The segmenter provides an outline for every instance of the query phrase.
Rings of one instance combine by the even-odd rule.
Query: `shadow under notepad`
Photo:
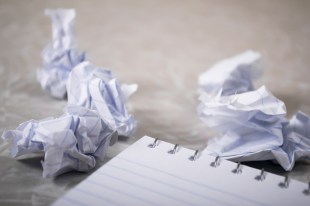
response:
[[[251,161],[247,162],[243,162],[242,164],[247,166],[261,170],[263,169],[267,172],[268,172],[279,175],[283,176],[289,173],[290,172],[285,171],[280,165],[276,164],[271,161]]]

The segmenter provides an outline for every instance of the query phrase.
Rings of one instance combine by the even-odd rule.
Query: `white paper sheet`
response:
[[[303,194],[303,191],[307,189],[308,185],[297,181],[291,180],[287,188],[280,188],[278,185],[284,181],[283,177],[269,173],[264,172],[265,180],[259,182],[255,178],[262,172],[256,169],[241,165],[239,168],[241,172],[237,174],[232,172],[238,165],[230,161],[221,160],[216,168],[211,166],[214,161],[214,157],[207,155],[202,151],[195,161],[190,161],[188,158],[194,155],[195,151],[184,148],[180,148],[175,154],[167,153],[174,148],[174,145],[162,141],[154,148],[147,147],[154,142],[154,138],[144,137],[138,141],[96,171],[84,181],[71,190],[53,204],[54,206],[93,205],[123,205],[127,206],[148,205],[161,206],[182,205],[186,206],[190,205],[201,206],[209,205],[216,206],[237,206],[244,205],[248,206],[297,205],[309,205],[309,197]]]
[[[33,120],[28,121],[21,124],[14,130],[4,131],[2,138],[5,140],[12,139],[12,156],[17,157],[26,154],[36,152],[44,152],[45,154],[44,161],[42,161],[43,171],[43,177],[53,177],[72,170],[83,171],[88,171],[95,167],[97,160],[103,160],[109,144],[111,140],[117,138],[117,133],[114,129],[110,127],[108,123],[102,120],[97,112],[80,106],[69,106],[65,114],[58,118],[51,118],[39,121]]]
[[[124,84],[121,87],[116,78],[114,78],[110,70],[96,67],[88,62],[83,62],[75,67],[70,74],[67,83],[68,101],[68,105],[77,105],[92,109],[97,110],[102,119],[106,120],[118,131],[119,135],[130,136],[135,131],[136,125],[136,121],[133,116],[128,113],[125,103],[129,96],[135,92],[138,86],[136,84],[128,85]]]
[[[252,81],[260,76],[262,72],[261,55],[257,52],[249,50],[233,57],[223,60],[217,63],[205,72],[199,76],[198,82],[201,90],[211,95],[214,95],[221,91],[221,95],[229,95],[238,93],[242,93],[248,91],[252,91],[254,88]]]
[[[48,9],[44,11],[46,15],[51,17],[52,23],[53,38],[52,42],[47,45],[42,52],[43,64],[43,68],[37,71],[37,78],[41,85],[42,89],[49,93],[52,96],[56,98],[64,98],[66,94],[66,83],[68,76],[70,72],[76,65],[85,60],[85,53],[78,51],[74,31],[75,9]]]

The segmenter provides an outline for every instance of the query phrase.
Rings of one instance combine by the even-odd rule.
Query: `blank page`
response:
[[[145,136],[117,156],[104,165],[82,182],[54,203],[54,205],[165,205],[214,205],[239,205],[309,205],[310,197],[306,195],[302,192],[308,189],[308,185],[297,181],[290,181],[287,187],[280,187],[279,184],[284,181],[284,177],[279,176],[264,172],[265,180],[256,180],[255,177],[259,176],[262,171],[245,166],[240,166],[241,171],[237,174],[232,172],[237,166],[237,164],[226,160],[220,160],[215,168],[210,165],[216,161],[214,157],[201,153],[197,157],[194,161],[189,159],[194,155],[195,151],[184,148],[176,148],[174,155],[168,152],[174,148],[172,144],[160,141],[158,145],[153,148],[148,146],[154,142],[154,138]]]

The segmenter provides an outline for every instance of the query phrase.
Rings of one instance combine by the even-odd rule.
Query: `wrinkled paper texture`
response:
[[[125,104],[130,95],[136,91],[138,86],[136,84],[128,85],[124,84],[120,85],[117,79],[112,74],[110,70],[96,67],[88,62],[83,62],[75,67],[69,75],[67,86],[68,98],[68,105],[77,105],[98,111],[101,118],[107,121],[118,131],[119,135],[126,136],[130,136],[135,131],[136,125],[136,121],[133,116],[129,114]]]
[[[261,55],[258,53],[250,50],[233,57],[221,61],[217,63],[205,72],[199,76],[198,80],[199,86],[201,91],[205,92],[211,95],[217,95],[221,90],[221,95],[229,95],[238,93],[242,93],[248,91],[252,91],[254,88],[252,80],[257,78],[261,76],[262,70]]]
[[[76,65],[85,60],[85,53],[78,51],[77,46],[76,40],[74,32],[75,9],[46,9],[45,14],[51,18],[52,22],[52,26],[53,38],[52,42],[47,45],[42,52],[43,64],[43,68],[37,71],[37,78],[40,83],[43,90],[44,90],[52,96],[61,99],[65,98],[66,94],[66,82],[68,78],[69,73]]]
[[[53,41],[42,52],[44,65],[42,70],[38,71],[38,78],[43,89],[55,98],[64,98],[67,94],[68,98],[68,103],[65,114],[58,118],[48,118],[40,121],[34,120],[30,120],[21,124],[14,130],[3,131],[2,139],[12,141],[12,156],[15,157],[31,153],[42,152],[45,154],[43,163],[43,177],[53,177],[71,170],[84,171],[88,171],[95,167],[97,160],[103,160],[108,145],[112,145],[118,140],[118,135],[129,136],[135,131],[136,125],[136,120],[128,112],[125,104],[130,96],[137,91],[138,84],[124,84],[120,85],[117,80],[112,74],[110,70],[95,67],[88,62],[84,61],[86,55],[78,51],[76,47],[76,41],[73,28],[75,16],[75,10],[71,9],[47,9],[45,12],[52,20]]]
[[[208,71],[201,75],[199,79],[205,84],[200,88],[204,91],[199,98],[200,103],[197,108],[198,114],[202,121],[208,126],[218,131],[221,135],[208,141],[207,153],[227,159],[238,161],[272,160],[280,164],[284,169],[288,171],[292,169],[296,160],[309,160],[310,154],[310,125],[309,116],[301,112],[297,112],[290,121],[286,119],[286,108],[284,103],[278,99],[264,86],[254,91],[252,79],[257,76],[261,68],[257,66],[260,55],[254,52],[246,52],[235,57],[222,61]],[[212,75],[217,75],[213,81]]]
[[[12,139],[12,156],[17,157],[25,154],[37,152],[44,152],[45,156],[42,162],[43,170],[43,177],[54,177],[60,174],[73,170],[81,171],[85,172],[90,170],[95,167],[97,160],[103,160],[104,157],[111,140],[117,138],[117,133],[114,129],[110,127],[108,123],[102,120],[97,112],[80,106],[69,106],[65,114],[58,118],[50,118],[40,121],[32,120],[22,123],[14,130],[4,131],[2,138],[5,140]]]

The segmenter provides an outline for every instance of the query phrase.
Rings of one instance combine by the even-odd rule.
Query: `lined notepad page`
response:
[[[165,142],[160,142],[154,149],[147,146],[155,141],[150,137],[144,137],[104,165],[77,186],[71,190],[60,199],[55,202],[54,205],[156,205],[215,205],[239,205],[309,205],[310,201],[310,196],[306,196],[303,191],[309,188],[306,184],[295,181],[290,181],[288,188],[283,188],[279,187],[279,183],[284,181],[284,177],[266,173],[265,180],[261,181],[256,180],[255,177],[260,175],[260,171],[246,166],[242,166],[242,173],[236,174],[232,172],[238,164],[222,159],[217,167],[209,166],[214,161],[214,157],[201,153],[195,161],[189,160],[189,157],[194,155],[194,151],[189,149],[181,148],[174,154],[167,153],[175,146]]]

